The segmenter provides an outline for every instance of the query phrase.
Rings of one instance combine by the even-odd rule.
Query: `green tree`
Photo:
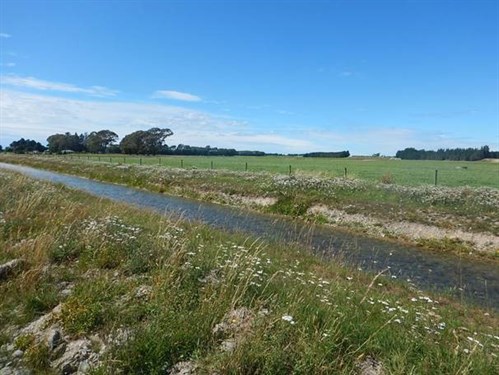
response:
[[[20,140],[12,142],[9,147],[12,152],[17,153],[38,152],[42,152],[46,150],[46,148],[41,144],[40,143],[33,140],[21,138]]]
[[[83,134],[79,136],[76,132],[74,135],[67,132],[64,134],[56,134],[52,135],[47,138],[48,148],[51,153],[59,153],[65,150],[70,150],[76,152],[80,152],[85,150],[85,146],[84,143],[85,137]]]
[[[146,131],[141,130],[131,133],[124,137],[120,143],[120,149],[127,154],[149,154],[154,155],[161,152],[165,139],[169,136],[173,135],[173,132],[169,129],[152,128]]]
[[[97,153],[103,153],[107,152],[110,146],[115,143],[118,138],[117,134],[109,130],[102,130],[97,132],[91,132],[86,139],[85,144],[88,152]]]

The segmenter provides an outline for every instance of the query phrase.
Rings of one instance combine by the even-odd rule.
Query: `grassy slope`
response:
[[[115,373],[120,369],[130,373],[162,373],[179,361],[195,360],[200,372],[237,373],[352,373],[361,359],[371,356],[382,362],[387,373],[494,374],[499,364],[499,322],[495,313],[460,305],[437,296],[430,296],[381,276],[377,278],[334,263],[325,263],[300,250],[228,234],[203,227],[170,221],[157,215],[101,200],[57,186],[0,171],[0,262],[21,257],[26,263],[23,271],[9,281],[0,283],[2,302],[0,306],[0,345],[12,339],[6,334],[12,325],[23,326],[62,301],[62,314],[58,317],[66,333],[73,337],[106,336],[120,329],[130,331],[129,340],[113,346],[96,373]],[[239,308],[249,308],[247,324],[238,330],[213,333],[213,329],[226,313]],[[30,341],[25,338],[16,341],[26,349],[25,362],[37,372],[48,371],[44,348],[29,348]],[[221,341],[236,337],[238,344],[233,352],[220,351]],[[66,298],[59,294],[62,282],[74,284],[73,294]],[[141,288],[149,291],[140,297],[136,290]],[[284,320],[289,315],[294,323]]]
[[[403,186],[396,184],[383,184],[360,180],[342,179],[334,179],[300,176],[293,178],[265,173],[255,173],[201,170],[189,170],[147,166],[104,163],[96,163],[83,158],[66,159],[49,157],[36,157],[9,155],[0,155],[0,161],[19,163],[76,175],[143,188],[155,191],[230,204],[241,205],[234,197],[271,197],[277,200],[272,206],[255,208],[281,214],[317,220],[322,217],[309,217],[308,209],[313,206],[319,204],[351,214],[367,215],[378,220],[389,220],[395,222],[402,220],[452,230],[461,230],[498,236],[499,230],[498,190],[489,188],[458,188],[422,186],[418,187]],[[419,241],[383,232],[383,237],[398,241],[402,240],[434,249],[468,253],[473,247],[462,241],[433,240]],[[361,225],[338,224],[352,231],[374,235]]]

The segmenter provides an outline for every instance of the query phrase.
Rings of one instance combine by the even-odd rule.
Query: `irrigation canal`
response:
[[[185,220],[201,222],[216,228],[245,233],[265,239],[281,241],[303,245],[324,258],[336,258],[341,261],[372,272],[388,269],[386,276],[409,281],[424,290],[435,290],[447,292],[469,302],[499,311],[499,271],[496,263],[485,260],[463,259],[455,255],[439,253],[343,233],[327,227],[311,225],[298,221],[247,211],[225,206],[143,191],[138,189],[71,176],[23,166],[0,163],[0,168],[16,171],[37,179],[58,183],[89,193],[96,196],[130,204],[138,207],[151,209],[162,214],[170,215],[178,215]]]

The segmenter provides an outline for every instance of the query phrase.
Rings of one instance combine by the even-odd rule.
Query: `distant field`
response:
[[[237,171],[265,171],[273,173],[287,174],[291,165],[291,172],[295,174],[306,174],[336,177],[344,176],[346,167],[348,177],[379,181],[383,179],[399,184],[408,185],[434,184],[435,170],[438,170],[438,185],[449,186],[486,186],[499,188],[499,163],[487,161],[478,162],[436,161],[418,161],[379,159],[369,158],[364,159],[350,158],[346,159],[312,158],[277,156],[254,157],[248,156],[222,157],[216,156],[211,157],[203,156],[150,156],[96,155],[67,155],[61,157],[95,161],[132,164],[157,165],[172,167],[207,169],[225,169]]]

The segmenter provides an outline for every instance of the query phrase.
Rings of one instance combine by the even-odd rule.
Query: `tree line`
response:
[[[476,161],[488,158],[499,158],[499,151],[490,151],[489,146],[484,146],[480,148],[465,148],[443,149],[438,149],[437,151],[411,148],[407,148],[403,150],[397,151],[396,156],[398,158],[408,160],[442,160],[465,161]]]
[[[260,156],[267,155],[263,152],[259,151],[237,151],[232,148],[220,148],[207,146],[203,147],[193,146],[181,144],[169,146],[165,143],[165,139],[174,134],[169,128],[159,128],[155,127],[148,130],[141,130],[133,132],[127,135],[117,144],[118,135],[112,131],[106,130],[94,131],[90,133],[74,134],[67,132],[50,135],[47,139],[47,147],[36,141],[22,138],[10,144],[5,151],[17,153],[27,153],[46,152],[58,154],[76,152],[101,153],[116,153],[146,155],[187,155],[220,156],[249,155]]]
[[[349,151],[341,151],[339,152],[316,152],[308,153],[301,155],[304,157],[316,157],[335,158],[345,158],[350,156],[350,155]]]

